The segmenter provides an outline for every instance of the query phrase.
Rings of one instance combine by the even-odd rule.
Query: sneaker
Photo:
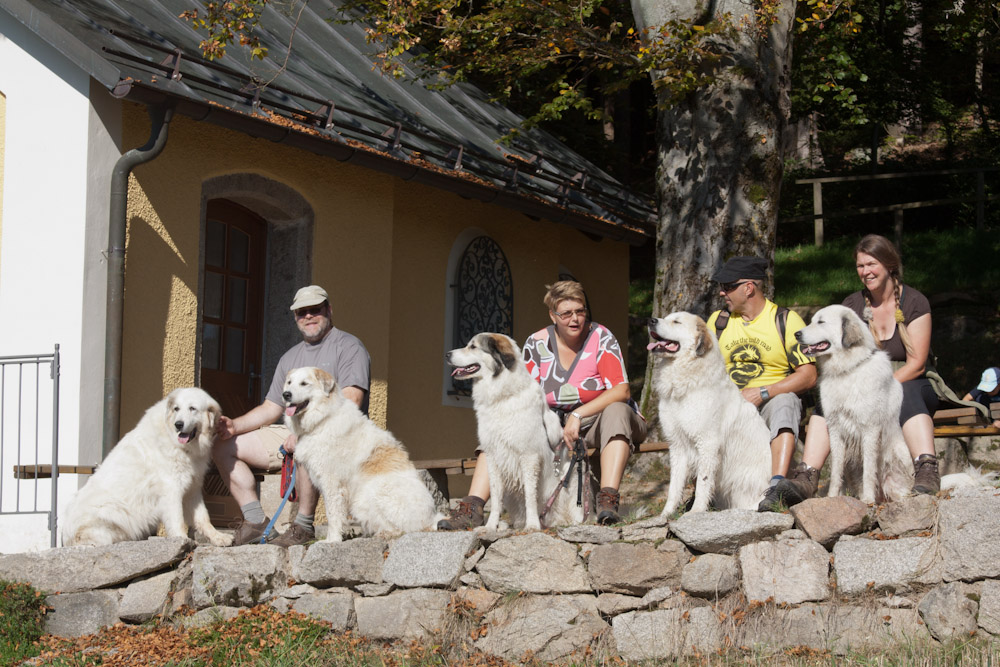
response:
[[[484,510],[485,501],[474,496],[468,496],[459,501],[458,506],[450,512],[448,517],[438,522],[438,530],[445,530],[449,531],[469,529],[484,526]]]
[[[621,521],[619,514],[620,493],[616,490],[609,487],[604,487],[597,493],[597,523],[601,525],[609,525],[617,523]]]
[[[800,462],[790,473],[788,477],[780,481],[772,488],[779,495],[786,505],[790,507],[815,496],[818,487],[819,477],[819,470]]]
[[[914,462],[914,470],[915,474],[913,491],[917,493],[926,494],[936,494],[940,489],[940,480],[937,456],[930,454],[925,454],[918,457]]]
[[[315,528],[307,528],[297,523],[293,523],[290,528],[271,542],[275,545],[285,548],[296,545],[304,545],[316,539]]]
[[[783,505],[787,507],[784,497],[778,488],[778,484],[784,480],[780,480],[776,483],[769,486],[764,495],[763,500],[758,504],[757,512],[777,512],[781,511]]]
[[[249,544],[259,543],[262,536],[269,522],[269,518],[260,523],[254,523],[241,519],[235,525],[234,537],[232,546],[239,546]],[[278,537],[278,533],[272,528],[267,541],[271,542]]]

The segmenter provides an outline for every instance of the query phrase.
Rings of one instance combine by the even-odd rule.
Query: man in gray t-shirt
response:
[[[219,419],[217,439],[212,455],[221,475],[241,509],[243,520],[234,535],[233,546],[259,542],[269,521],[257,496],[252,468],[274,471],[281,467],[280,447],[290,454],[294,452],[295,436],[279,422],[284,414],[283,387],[288,370],[303,367],[317,367],[327,371],[336,379],[343,396],[357,405],[367,416],[370,381],[370,358],[366,349],[357,337],[333,327],[328,295],[320,286],[311,285],[298,290],[291,307],[303,341],[293,347],[280,358],[266,398],[261,405],[234,419],[224,416]],[[293,525],[279,538],[273,528],[267,541],[286,547],[307,542],[315,537],[312,521],[319,496],[303,468],[296,471],[296,488],[299,499],[299,509]]]

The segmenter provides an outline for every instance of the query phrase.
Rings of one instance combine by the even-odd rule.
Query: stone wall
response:
[[[652,519],[618,527],[584,525],[525,535],[508,532],[413,533],[391,540],[364,538],[285,549],[271,545],[216,548],[177,538],[158,538],[106,547],[67,547],[40,553],[0,556],[0,578],[30,583],[48,594],[47,632],[69,638],[118,622],[139,623],[160,616],[191,625],[236,615],[239,608],[267,602],[281,610],[293,609],[329,621],[333,628],[384,639],[438,638],[460,626],[465,638],[477,626],[475,646],[482,651],[516,661],[530,651],[539,660],[559,660],[588,649],[632,659],[665,658],[735,646],[803,646],[840,652],[918,640],[943,641],[951,637],[1000,632],[1000,490],[980,487],[953,493],[952,497],[917,496],[873,509],[848,497],[810,499],[784,514],[734,510],[685,515],[669,522]],[[185,606],[198,611],[193,615],[176,613]]]

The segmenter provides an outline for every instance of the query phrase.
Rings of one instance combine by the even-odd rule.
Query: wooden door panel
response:
[[[260,403],[260,366],[261,352],[266,226],[264,221],[247,209],[227,200],[213,200],[208,202],[203,273],[204,277],[201,330],[201,371],[202,387],[216,398],[227,416],[240,416]]]

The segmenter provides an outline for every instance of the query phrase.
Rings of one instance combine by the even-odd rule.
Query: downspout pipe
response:
[[[121,382],[125,272],[125,255],[127,220],[127,198],[129,177],[134,167],[153,160],[162,152],[167,140],[169,124],[174,112],[173,106],[147,107],[151,122],[150,139],[141,147],[130,150],[121,156],[113,168],[110,192],[110,207],[107,294],[107,330],[105,352],[104,413],[102,461],[118,442],[121,406]]]

